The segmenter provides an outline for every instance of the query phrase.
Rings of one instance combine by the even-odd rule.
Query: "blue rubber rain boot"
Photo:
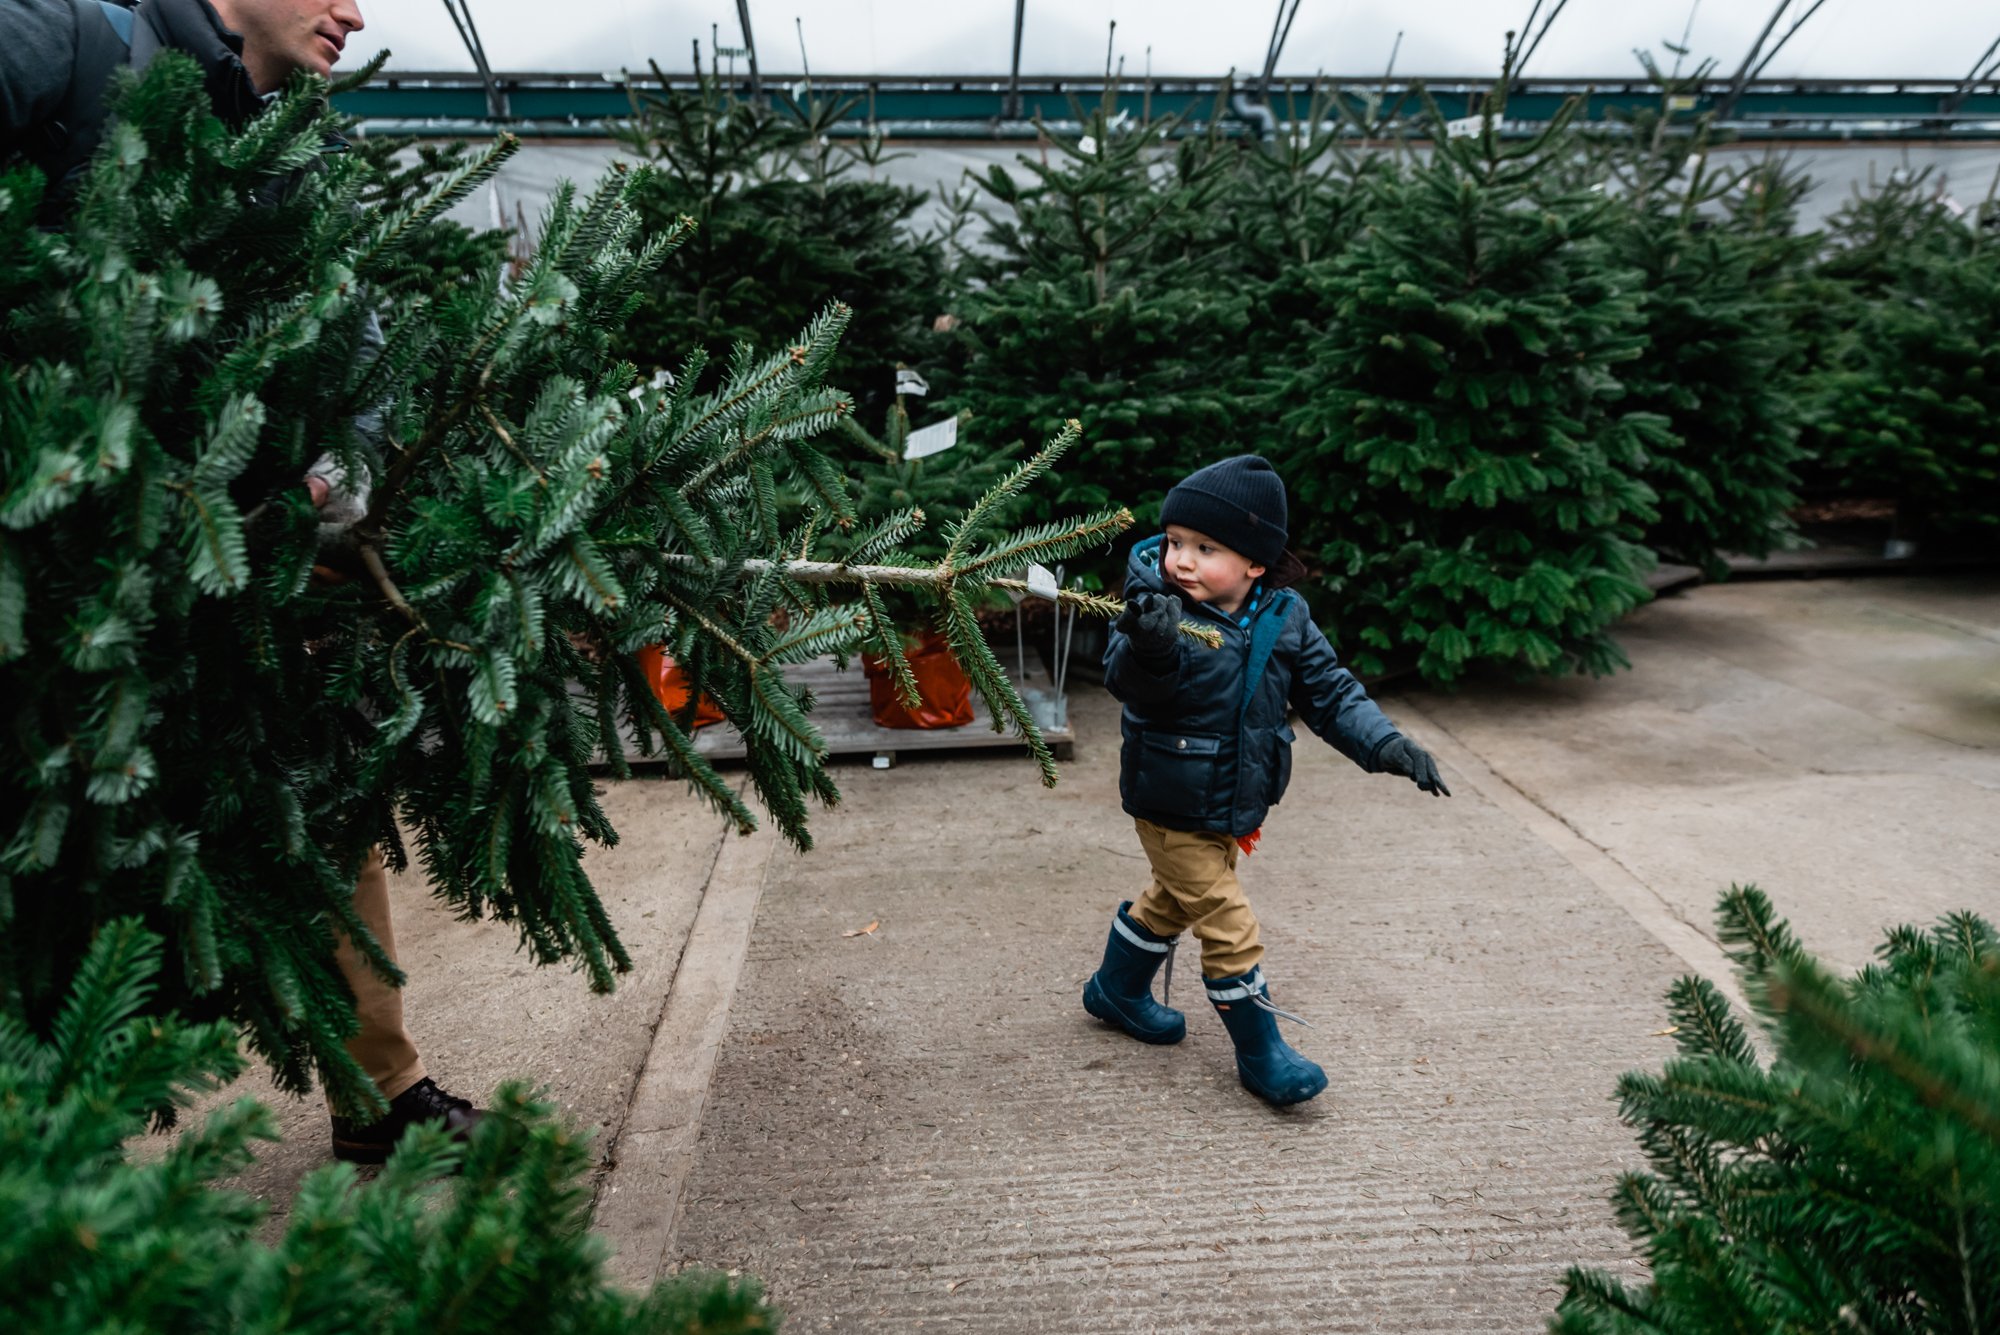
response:
[[[1149,1044],[1173,1044],[1182,1041],[1186,1032],[1185,1015],[1153,1000],[1151,982],[1162,961],[1168,961],[1179,939],[1156,936],[1130,916],[1131,900],[1120,905],[1109,934],[1102,964],[1083,989],[1083,1005],[1090,1014]]]
[[[1235,1044],[1239,1077],[1245,1087],[1274,1106],[1283,1106],[1309,1100],[1325,1090],[1328,1081],[1322,1068],[1295,1051],[1280,1036],[1275,1019],[1279,1016],[1305,1023],[1301,1018],[1276,1008],[1270,1001],[1260,966],[1243,975],[1205,980],[1206,991]]]

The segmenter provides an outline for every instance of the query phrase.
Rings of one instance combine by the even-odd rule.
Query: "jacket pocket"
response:
[[[1292,773],[1293,759],[1293,744],[1296,738],[1295,730],[1288,723],[1275,731],[1271,772],[1272,776],[1267,799],[1267,805],[1276,805],[1287,790]]]
[[[1206,817],[1212,807],[1222,740],[1213,734],[1173,731],[1147,731],[1141,734],[1131,781],[1130,801],[1140,809],[1174,815]]]

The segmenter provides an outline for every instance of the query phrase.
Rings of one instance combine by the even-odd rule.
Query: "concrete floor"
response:
[[[1271,1112],[1237,1087],[1221,1027],[1195,993],[1186,1045],[1150,1050],[1099,1027],[1076,1004],[1114,905],[1144,883],[1134,839],[1115,807],[1115,709],[1101,696],[1077,701],[1078,757],[1052,795],[993,760],[933,762],[846,776],[847,805],[819,821],[820,853],[774,865],[709,1102],[676,1246],[682,1261],[760,1273],[798,1330],[1538,1330],[1571,1262],[1633,1268],[1603,1200],[1612,1175],[1638,1158],[1608,1099],[1617,1072],[1667,1055],[1659,997],[1673,976],[1718,957],[1668,949],[1662,918],[1708,931],[1715,894],[1733,879],[1762,883],[1809,941],[1846,966],[1861,962],[1885,925],[1967,906],[2000,913],[2000,584],[1963,579],[1705,587],[1642,611],[1621,633],[1636,666],[1618,678],[1390,697],[1388,709],[1481,762],[1443,803],[1302,745],[1294,787],[1244,874],[1264,922],[1275,996],[1319,1025],[1294,1038],[1334,1079],[1328,1095],[1296,1111]],[[1547,826],[1614,863],[1661,912],[1610,897]]]
[[[1970,907],[2000,919],[2000,578],[1965,575],[1954,579],[1772,582],[1705,587],[1646,607],[1619,630],[1635,670],[1604,681],[1572,680],[1415,698],[1425,712],[1530,798],[1628,869],[1684,920],[1709,933],[1716,893],[1731,881],[1756,882],[1816,950],[1846,969],[1866,963],[1885,926]]]
[[[1456,797],[1436,801],[1301,738],[1293,788],[1243,872],[1264,924],[1275,998],[1315,1022],[1292,1041],[1327,1066],[1333,1087],[1312,1105],[1274,1113],[1241,1090],[1189,953],[1174,995],[1191,1019],[1186,1044],[1152,1050],[1101,1028],[1077,1004],[1115,905],[1144,884],[1143,860],[1116,798],[1116,705],[1097,692],[1075,699],[1076,759],[1049,793],[1023,759],[913,757],[886,773],[842,764],[843,807],[816,817],[817,852],[772,855],[676,1213],[644,1245],[668,1239],[666,1260],[761,1274],[795,1330],[1192,1331],[1527,1331],[1541,1328],[1571,1262],[1637,1272],[1604,1201],[1613,1175],[1639,1158],[1609,1099],[1617,1073],[1667,1056],[1659,996],[1679,972],[1720,969],[1709,917],[1716,893],[1734,879],[1764,885],[1808,942],[1845,967],[1862,962],[1886,925],[1968,906],[2000,919],[2000,579],[1960,577],[1706,586],[1642,609],[1620,632],[1635,668],[1620,677],[1389,695],[1384,705],[1443,756]],[[575,975],[527,967],[504,929],[456,924],[409,882],[396,888],[415,1030],[447,1085],[480,1093],[507,1076],[541,1077],[615,1159],[620,1127],[721,842],[720,825],[673,786],[629,784],[607,798],[627,841],[592,866],[642,969],[613,998],[592,998]],[[299,1174],[323,1159],[324,1118],[308,1101],[281,1106],[287,1133],[243,1183],[281,1208]],[[631,1207],[599,1210],[612,1241],[637,1245]]]
[[[608,1145],[624,1120],[636,1072],[644,1060],[724,834],[719,819],[687,798],[681,784],[637,782],[613,786],[602,800],[622,839],[615,848],[590,850],[587,865],[637,966],[612,995],[592,995],[581,975],[560,968],[537,968],[518,950],[513,929],[499,923],[464,924],[427,894],[421,875],[404,875],[391,881],[400,960],[410,978],[405,989],[406,1018],[433,1078],[454,1093],[481,1100],[505,1079],[525,1079],[542,1085],[567,1118]],[[282,1141],[264,1148],[254,1166],[233,1183],[270,1204],[267,1234],[280,1231],[298,1181],[329,1160],[327,1113],[318,1096],[299,1099],[277,1093],[259,1066],[231,1086],[201,1102],[194,1113],[246,1095],[265,1101],[278,1113]]]

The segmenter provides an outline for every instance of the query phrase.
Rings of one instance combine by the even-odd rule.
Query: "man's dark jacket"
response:
[[[233,128],[241,128],[265,106],[242,60],[243,39],[226,25],[207,0],[140,0],[133,8],[130,45],[116,33],[98,0],[0,0],[0,115],[0,165],[19,152],[40,167],[53,184],[51,218],[61,217],[72,176],[81,171],[104,131],[104,87],[119,66],[142,69],[162,50],[175,50],[192,57],[203,72],[205,88],[215,113]],[[352,425],[365,448],[364,462],[377,468],[386,439],[383,404],[373,404],[355,415]],[[378,316],[371,310],[365,314],[357,360],[365,364],[379,354],[383,339]],[[334,508],[366,504],[366,487],[349,481],[345,472],[329,480],[335,494]],[[290,186],[283,180],[254,197],[266,205],[283,196]],[[345,151],[345,140],[330,134],[324,151]]]
[[[1168,658],[1156,663],[1139,656],[1127,636],[1112,630],[1104,658],[1106,685],[1123,704],[1120,789],[1126,813],[1172,829],[1244,835],[1256,830],[1289,784],[1294,733],[1287,720],[1294,708],[1308,727],[1364,769],[1372,769],[1381,745],[1399,732],[1345,667],[1295,591],[1264,595],[1246,627],[1210,606],[1186,600],[1188,618],[1217,628],[1224,638],[1220,649],[1210,649],[1183,635]],[[1128,562],[1126,594],[1172,592],[1158,564],[1164,539],[1156,536],[1137,545]]]
[[[203,71],[206,90],[217,116],[238,128],[257,112],[262,103],[242,61],[242,38],[229,30],[207,0],[141,0],[134,8],[129,50],[97,0],[0,0],[0,162],[20,153],[41,167],[57,187],[90,156],[104,130],[104,87],[114,69],[127,64],[142,70],[160,50],[176,50],[191,56]]]

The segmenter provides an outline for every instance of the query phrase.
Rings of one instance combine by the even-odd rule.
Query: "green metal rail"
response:
[[[662,86],[652,75],[500,74],[494,80],[501,117],[489,115],[488,89],[475,73],[404,73],[381,74],[372,84],[337,97],[339,109],[357,118],[363,133],[477,138],[505,129],[526,137],[601,138],[614,122],[631,114],[632,98]],[[1957,141],[2000,138],[2000,91],[1990,83],[1968,93],[1950,80],[1761,80],[1749,85],[1723,124],[1741,139]],[[853,101],[835,132],[862,136],[876,127],[888,139],[1018,140],[1035,138],[1037,118],[1059,129],[1074,126],[1077,106],[1096,107],[1106,87],[1100,78],[1024,77],[1018,86],[1019,114],[1004,117],[1011,91],[1006,77],[820,77],[811,86],[818,97]],[[1307,115],[1315,81],[1275,79],[1265,110],[1239,91],[1233,99],[1218,102],[1227,85],[1221,79],[1116,80],[1115,106],[1133,116],[1188,113],[1198,126],[1218,111],[1234,132],[1251,133]],[[1508,102],[1507,130],[1529,133],[1574,95],[1584,98],[1584,119],[1605,121],[1613,111],[1660,106],[1661,92],[1641,79],[1534,79],[1523,80]],[[1384,81],[1359,77],[1320,81],[1351,99],[1380,98],[1383,105],[1414,110],[1420,85],[1449,117],[1474,114],[1492,80],[1472,78]],[[1674,115],[1692,120],[1722,97],[1726,85],[1715,80],[1675,104]],[[763,84],[771,98],[803,97],[803,82],[766,75]],[[672,87],[693,87],[693,79],[668,79]],[[747,80],[735,92],[748,97]]]

